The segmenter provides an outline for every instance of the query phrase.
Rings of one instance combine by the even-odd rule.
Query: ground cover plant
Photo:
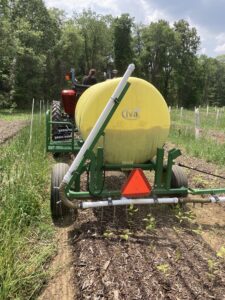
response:
[[[211,107],[207,116],[206,108],[200,110],[200,134],[198,139],[196,139],[195,134],[195,114],[193,110],[183,110],[182,114],[180,109],[171,109],[171,121],[172,121],[170,133],[169,140],[179,146],[184,147],[187,152],[188,153],[196,157],[203,158],[209,162],[213,162],[219,164],[224,164],[225,160],[225,152],[224,148],[225,136],[224,132],[222,131],[225,127],[225,112],[221,108],[218,119],[216,121],[217,109]]]
[[[11,109],[1,109],[0,112],[0,120],[8,121],[21,120],[29,120],[30,118],[30,111],[19,110]]]
[[[43,266],[47,259],[53,254],[54,248],[52,241],[53,233],[48,209],[49,203],[46,199],[49,199],[49,190],[48,192],[50,167],[51,162],[45,153],[44,124],[44,119],[40,120],[38,114],[34,118],[32,134],[30,139],[30,128],[29,124],[15,137],[11,141],[1,145],[0,160],[0,267],[0,299],[33,299],[42,285],[47,275],[46,271]],[[15,118],[30,119],[29,115],[23,112],[14,115]],[[7,115],[5,111],[0,113],[1,117]],[[13,119],[11,115],[10,120]]]

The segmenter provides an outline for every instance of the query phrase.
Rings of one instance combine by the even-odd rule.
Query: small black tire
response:
[[[51,179],[51,192],[50,205],[52,220],[55,225],[60,227],[64,227],[69,226],[74,223],[75,220],[77,215],[77,210],[72,209],[65,206],[60,199],[59,188],[64,176],[68,170],[69,169],[69,165],[64,163],[58,163],[53,166],[52,170]]]
[[[182,188],[180,187],[188,188],[188,180],[186,174],[184,173],[182,168],[176,165],[175,164],[172,168],[171,184],[171,188]]]

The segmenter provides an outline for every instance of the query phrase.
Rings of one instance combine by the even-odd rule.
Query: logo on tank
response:
[[[137,108],[133,110],[127,109],[123,110],[122,113],[122,117],[127,120],[136,120],[140,118],[140,110],[141,109]]]

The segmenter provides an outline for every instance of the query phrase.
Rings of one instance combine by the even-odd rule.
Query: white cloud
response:
[[[225,51],[225,42],[224,44],[218,45],[214,50],[215,52],[220,53],[224,53]]]
[[[218,43],[225,43],[225,33],[221,33],[216,36],[216,41],[217,39]]]
[[[123,13],[128,13],[133,17],[135,17],[135,21],[147,24],[158,21],[160,19],[164,19],[168,21],[171,26],[172,26],[174,22],[184,17],[189,22],[190,26],[197,28],[198,35],[200,35],[202,44],[199,53],[205,53],[208,55],[215,56],[217,52],[225,52],[224,46],[225,44],[225,32],[223,32],[224,26],[223,27],[224,21],[223,15],[221,16],[225,2],[225,0],[219,0],[214,2],[211,0],[200,0],[199,2],[195,0],[189,0],[188,5],[186,1],[171,0],[169,1],[161,0],[105,0],[101,1],[97,0],[68,0],[64,1],[60,0],[44,0],[48,8],[49,7],[56,7],[65,11],[70,16],[72,16],[74,12],[80,13],[84,9],[90,8],[98,14],[111,14],[115,17],[120,15]],[[210,19],[208,18],[209,12],[212,12]]]
[[[215,37],[216,43],[216,47],[214,48],[214,52],[219,53],[224,53],[225,51],[225,33],[222,32],[220,33]]]
[[[101,2],[97,0],[81,0],[77,1],[71,0],[67,0],[62,2],[61,0],[45,0],[47,7],[57,7],[57,8],[65,10],[68,15],[72,15],[74,11],[77,12],[82,12],[83,9],[88,9],[90,8],[98,13],[102,13],[106,14],[107,10],[109,14],[117,15],[121,13],[120,9],[118,7],[118,2],[113,0],[105,0]]]
[[[202,48],[201,48],[199,52],[201,53],[199,54],[206,54],[206,48],[204,47]]]

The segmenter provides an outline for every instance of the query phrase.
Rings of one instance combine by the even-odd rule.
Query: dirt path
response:
[[[58,254],[53,261],[53,269],[59,269],[58,273],[49,284],[40,299],[66,299],[70,300],[77,299],[144,299],[208,299],[225,300],[225,258],[218,257],[218,252],[225,243],[225,204],[213,204],[203,206],[197,205],[193,208],[191,204],[184,210],[167,205],[140,206],[137,211],[126,208],[119,208],[101,209],[81,211],[74,227],[59,230]],[[188,170],[187,173],[190,186],[195,187],[219,187],[225,185],[223,180],[213,179],[208,175],[204,175]],[[225,174],[225,168],[220,168],[213,164],[208,164],[202,160],[183,155],[178,161],[193,167],[197,167],[203,170],[223,175]],[[119,184],[118,178],[111,175],[106,181],[115,186]],[[148,225],[150,230],[146,229]]]
[[[56,233],[57,241],[56,239],[57,254],[54,258],[51,264],[50,271],[52,278],[45,288],[44,286],[41,295],[38,299],[41,300],[71,300],[75,299],[75,293],[73,281],[74,273],[73,262],[72,249],[70,243],[70,239],[71,231],[73,230],[73,226],[67,228],[58,228]]]
[[[5,142],[11,138],[15,135],[24,127],[28,124],[28,121],[6,121],[0,120],[0,144],[4,143]]]

